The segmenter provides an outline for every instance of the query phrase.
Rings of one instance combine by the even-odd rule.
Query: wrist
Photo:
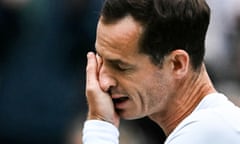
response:
[[[107,122],[113,125],[117,128],[119,128],[120,121],[118,117],[114,118],[116,117],[105,117],[101,115],[95,114],[96,115],[90,114],[89,113],[87,119],[88,121],[93,120],[93,121],[96,120],[106,122]]]

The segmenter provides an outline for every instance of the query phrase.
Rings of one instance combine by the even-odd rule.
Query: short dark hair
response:
[[[150,55],[154,64],[161,64],[165,55],[169,54],[172,51],[178,49],[183,49],[189,54],[193,68],[196,69],[200,67],[202,63],[204,58],[205,48],[205,37],[209,23],[210,17],[210,10],[205,0],[105,0],[103,7],[101,12],[102,20],[105,24],[112,23],[116,22],[121,19],[128,15],[132,16],[136,21],[142,24],[144,31],[139,42],[139,51],[146,54]]]

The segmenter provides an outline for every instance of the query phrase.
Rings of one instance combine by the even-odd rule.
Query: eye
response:
[[[116,63],[112,64],[112,67],[116,70],[123,72],[127,71],[131,69],[131,66],[128,65],[123,63]]]
[[[116,68],[121,71],[125,71],[130,69],[131,68],[127,65],[119,63],[120,64],[116,64]]]
[[[133,65],[130,65],[126,63],[122,62],[118,60],[109,60],[105,61],[105,64],[112,68],[114,70],[121,72],[123,72],[131,70],[134,68]]]

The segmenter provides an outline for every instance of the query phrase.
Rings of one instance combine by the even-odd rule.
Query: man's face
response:
[[[165,60],[162,67],[157,66],[152,63],[149,56],[145,54],[139,53],[139,47],[138,42],[143,30],[141,25],[135,21],[132,17],[128,16],[116,23],[110,24],[105,24],[99,21],[97,30],[96,47],[97,52],[100,57],[99,64],[99,79],[100,87],[112,97],[115,108],[121,117],[127,119],[134,119],[158,113],[164,113],[167,109],[168,100],[172,87],[172,81],[170,73],[168,71],[168,64]]]

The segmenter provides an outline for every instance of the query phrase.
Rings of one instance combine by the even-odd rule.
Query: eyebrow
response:
[[[107,61],[113,64],[119,64],[128,65],[132,65],[119,59],[106,59]]]
[[[133,65],[127,62],[125,62],[120,59],[106,59],[107,62],[114,64],[120,64],[132,66],[130,65]],[[101,57],[102,57],[97,51],[96,53]]]
[[[120,59],[107,59],[109,58],[105,59],[109,62],[114,63],[127,64],[131,65],[129,63],[125,62]],[[102,55],[95,49],[97,55],[101,57],[102,59]]]

